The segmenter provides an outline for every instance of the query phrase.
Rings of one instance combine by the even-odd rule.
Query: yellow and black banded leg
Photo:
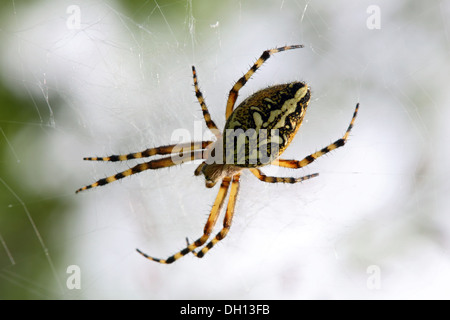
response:
[[[188,254],[204,244],[209,238],[214,227],[216,223],[228,191],[230,185],[231,177],[225,177],[222,181],[219,191],[205,226],[203,235],[191,244],[190,244],[184,249],[171,256],[166,259],[161,259],[152,257],[144,253],[138,249],[136,249],[141,255],[150,260],[164,264],[169,264]]]
[[[254,168],[253,168],[249,170],[260,180],[264,182],[271,183],[292,183],[290,184],[301,182],[315,177],[319,175],[320,174],[316,173],[304,176],[298,178],[288,177],[279,177],[267,176],[263,174],[260,169]]]
[[[203,96],[200,90],[198,85],[198,81],[195,67],[193,65],[192,67],[193,77],[195,92],[197,98],[202,110],[205,121],[207,126],[216,136],[220,136],[220,131],[212,119],[207,107]]]
[[[237,197],[239,190],[239,184],[240,174],[235,174],[233,178],[230,189],[230,195],[223,223],[223,227],[210,242],[199,251],[197,252],[193,251],[194,255],[198,257],[198,258],[202,258],[214,245],[225,238],[231,226],[232,220],[234,213]]]
[[[200,142],[191,142],[157,147],[155,148],[150,148],[140,152],[133,153],[122,155],[113,155],[105,157],[86,157],[82,160],[97,161],[108,161],[112,162],[143,158],[150,157],[156,155],[163,155],[175,153],[183,153],[200,149],[204,149],[214,141],[202,141]]]
[[[352,119],[343,137],[337,140],[331,144],[312,154],[299,161],[297,160],[288,160],[278,159],[271,163],[272,165],[276,165],[281,167],[285,167],[294,169],[304,167],[308,165],[314,161],[318,158],[324,155],[329,152],[345,145],[351,130],[353,127],[359,108],[359,102],[356,106]]]
[[[230,116],[233,110],[236,101],[238,97],[238,93],[239,91],[262,64],[272,55],[276,53],[293,49],[299,48],[303,48],[303,45],[293,45],[291,46],[286,46],[272,49],[264,51],[260,57],[253,65],[246,74],[239,79],[232,88],[229,93],[226,108],[226,120]]]
[[[101,179],[94,183],[83,187],[77,190],[76,193],[99,186],[107,184],[123,178],[149,169],[158,169],[172,166],[191,161],[198,159],[202,159],[203,155],[203,151],[192,151],[189,153],[176,158],[175,159],[173,155],[171,156],[146,162],[135,166],[129,169],[106,178]]]

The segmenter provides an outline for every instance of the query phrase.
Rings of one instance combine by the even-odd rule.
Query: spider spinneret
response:
[[[355,121],[359,107],[359,102],[356,106],[350,123],[343,137],[301,160],[287,160],[279,158],[288,146],[301,126],[312,93],[306,83],[297,81],[285,84],[271,86],[255,93],[241,102],[235,110],[234,107],[239,91],[262,64],[274,53],[303,47],[301,44],[266,50],[245,75],[239,79],[229,92],[226,108],[226,122],[223,132],[220,131],[212,120],[199,87],[195,67],[192,67],[193,77],[196,96],[200,104],[207,127],[215,134],[217,141],[192,142],[147,149],[141,152],[99,158],[95,157],[84,158],[84,160],[106,161],[121,161],[149,157],[156,155],[172,155],[140,164],[129,169],[81,188],[77,192],[103,185],[145,170],[168,167],[198,159],[205,159],[194,171],[195,176],[204,174],[206,187],[210,188],[220,181],[220,187],[207,221],[202,236],[192,243],[187,242],[186,248],[165,259],[154,258],[137,249],[139,253],[149,260],[169,264],[190,253],[199,258],[203,257],[214,245],[225,237],[230,229],[239,188],[241,171],[247,169],[261,181],[271,183],[296,183],[318,176],[316,173],[296,178],[290,177],[272,177],[264,175],[259,168],[268,165],[297,169],[307,166],[321,156],[345,144]],[[226,198],[228,191],[230,192],[222,228],[213,239],[208,242]],[[194,250],[203,246],[198,252]]]

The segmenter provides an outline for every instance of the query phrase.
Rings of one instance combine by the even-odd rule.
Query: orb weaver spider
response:
[[[206,187],[210,188],[221,181],[219,190],[201,236],[191,244],[188,239],[186,248],[165,259],[154,258],[136,249],[141,255],[150,260],[165,264],[169,264],[190,253],[201,259],[215,244],[226,237],[231,225],[239,188],[241,172],[246,168],[261,181],[271,183],[297,183],[318,176],[318,172],[297,178],[289,177],[273,177],[264,175],[259,168],[268,164],[295,169],[305,167],[325,154],[344,145],[354,124],[358,112],[359,102],[356,106],[350,123],[343,137],[318,151],[307,156],[302,160],[287,160],[278,158],[288,146],[301,126],[310,99],[311,93],[306,83],[298,81],[269,87],[258,91],[243,101],[237,108],[233,110],[239,91],[256,71],[271,55],[280,52],[304,47],[302,45],[292,45],[266,50],[246,73],[237,81],[229,92],[226,108],[226,122],[223,132],[220,132],[210,115],[199,87],[195,67],[192,67],[193,78],[196,97],[201,107],[206,124],[216,137],[216,141],[189,142],[176,145],[170,145],[147,149],[141,152],[105,157],[88,157],[83,160],[100,161],[120,161],[150,157],[156,155],[172,155],[140,164],[129,169],[98,181],[90,185],[78,189],[75,193],[95,187],[101,186],[148,169],[156,169],[168,167],[198,159],[204,160],[193,173],[197,176],[204,174]],[[226,198],[228,191],[230,191],[222,229],[208,242]],[[203,246],[200,250],[195,250]]]

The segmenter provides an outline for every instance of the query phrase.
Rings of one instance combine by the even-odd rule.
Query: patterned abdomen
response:
[[[223,147],[223,158],[225,163],[243,167],[257,167],[271,163],[286,149],[298,130],[300,126],[310,99],[310,91],[305,83],[299,82],[272,86],[257,92],[245,100],[235,109],[226,122],[223,135],[224,142]]]

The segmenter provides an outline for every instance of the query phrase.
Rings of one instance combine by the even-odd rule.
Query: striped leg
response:
[[[127,154],[123,155],[114,155],[106,157],[86,157],[82,160],[97,161],[110,161],[112,162],[129,160],[134,159],[150,157],[156,155],[163,155],[175,153],[183,153],[195,150],[204,149],[214,141],[203,141],[199,142],[191,142],[158,147],[154,148],[150,148],[140,152]]]
[[[264,182],[273,183],[292,183],[290,184],[301,182],[305,180],[313,178],[319,175],[320,174],[316,173],[297,178],[289,177],[277,177],[267,176],[263,174],[260,170],[256,168],[252,169],[249,170],[260,180]]]
[[[194,66],[192,66],[193,78],[195,91],[197,99],[201,106],[204,118],[207,126],[216,136],[220,135],[220,132],[216,125],[211,118],[211,116],[206,105],[202,94],[199,88],[198,83],[196,72],[196,70]]]
[[[256,71],[269,57],[275,53],[289,50],[299,48],[303,48],[303,45],[293,45],[291,46],[286,46],[278,48],[268,50],[264,51],[260,57],[249,70],[249,71],[237,81],[230,91],[229,94],[226,107],[226,120],[230,116],[233,110],[235,103],[237,99],[239,90],[243,87],[250,78]]]
[[[343,137],[337,140],[331,144],[312,154],[299,161],[295,160],[286,160],[278,159],[270,164],[275,165],[282,167],[292,168],[294,169],[304,167],[308,165],[314,161],[318,158],[324,155],[329,152],[345,145],[351,130],[353,127],[359,108],[359,102],[356,106],[352,119]]]
[[[239,184],[240,174],[235,174],[233,178],[230,190],[230,195],[223,223],[223,227],[209,243],[198,252],[192,251],[198,258],[202,258],[214,245],[225,238],[231,226],[233,216],[238,193],[239,191]]]
[[[129,169],[106,178],[101,179],[91,185],[85,186],[77,190],[76,193],[92,188],[110,183],[128,176],[150,169],[158,169],[168,167],[195,160],[196,159],[202,159],[203,153],[202,151],[192,151],[188,154],[183,154],[182,156],[175,160],[173,156],[166,157],[159,159],[146,162],[135,166]]]
[[[208,240],[215,225],[226,196],[228,191],[231,179],[230,177],[225,177],[222,182],[217,196],[211,211],[204,229],[203,235],[194,242],[190,244],[184,249],[164,260],[156,258],[149,256],[138,249],[137,250],[141,255],[150,260],[164,264],[170,264],[201,246]]]

